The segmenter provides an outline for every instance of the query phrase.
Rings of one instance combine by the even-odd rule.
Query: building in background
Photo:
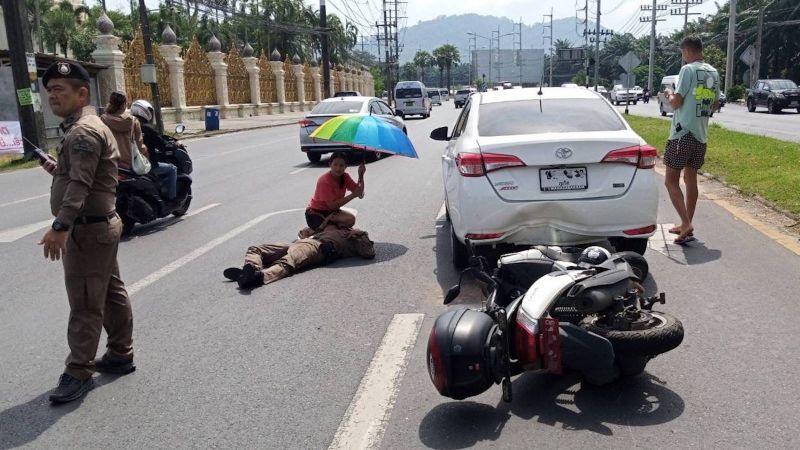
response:
[[[472,51],[472,80],[484,79],[489,86],[494,86],[504,81],[509,81],[515,85],[530,86],[536,86],[541,84],[545,58],[543,49],[502,49],[498,50],[478,49]]]

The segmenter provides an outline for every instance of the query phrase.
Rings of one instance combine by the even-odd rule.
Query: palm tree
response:
[[[447,65],[446,60],[446,56],[443,51],[441,46],[433,50],[432,54],[433,60],[439,69],[439,80],[440,78],[439,86],[444,85],[443,78],[445,68]]]
[[[461,62],[460,59],[460,53],[456,47],[451,44],[446,44],[439,47],[432,52],[440,68],[440,86],[441,84],[441,70],[446,68],[447,74],[447,89],[450,90],[451,86],[451,80],[450,75],[452,66]]]
[[[48,11],[45,15],[45,22],[46,26],[43,29],[44,40],[53,51],[57,45],[63,53],[66,58],[67,56],[68,48],[70,36],[76,26],[78,16],[86,11],[85,7],[74,8],[71,2],[67,0],[62,0],[57,7]]]
[[[429,52],[422,50],[418,50],[413,59],[413,65],[418,68],[422,72],[420,78],[424,79],[425,69],[433,64],[433,58]]]
[[[43,15],[53,8],[53,0],[26,0],[26,5],[29,16],[33,16],[32,26],[32,30],[35,34],[40,53],[44,53],[44,40],[42,34]]]

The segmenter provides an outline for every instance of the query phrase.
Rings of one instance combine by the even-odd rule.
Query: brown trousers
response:
[[[313,238],[298,240],[290,244],[263,244],[249,247],[245,257],[245,263],[250,264],[261,270],[264,276],[263,283],[267,284],[292,275],[293,272],[306,268],[322,264],[326,260],[321,250],[321,243]]]
[[[120,277],[117,259],[117,252],[122,226],[120,218],[116,216],[108,223],[76,224],[70,233],[63,262],[66,288],[70,306],[70,313],[68,325],[68,342],[70,353],[66,359],[65,373],[80,379],[90,378],[94,371],[94,361],[103,327],[108,334],[107,343],[108,352],[114,356],[133,357],[132,336],[133,323],[131,305],[123,282]]]

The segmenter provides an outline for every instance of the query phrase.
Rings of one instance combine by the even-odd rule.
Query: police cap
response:
[[[71,79],[76,79],[88,83],[90,82],[90,78],[89,74],[83,66],[79,64],[65,61],[57,61],[49,66],[42,78],[43,86],[46,88],[50,80],[58,78]]]

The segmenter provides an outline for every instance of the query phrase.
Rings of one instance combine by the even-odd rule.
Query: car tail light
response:
[[[298,123],[301,128],[304,128],[312,126],[316,126],[318,124],[312,120],[306,119],[302,119],[304,120],[300,120]]]
[[[429,375],[438,392],[444,394],[447,390],[447,382],[444,364],[438,342],[435,327],[431,331],[428,342],[428,367]]]
[[[460,173],[466,177],[475,177],[482,176],[490,172],[511,167],[522,167],[526,165],[518,157],[511,155],[488,153],[477,154],[475,153],[459,153],[456,159],[456,163]]]
[[[517,314],[515,324],[516,324],[514,336],[515,342],[516,355],[523,366],[537,362],[539,357],[538,344],[537,327],[536,322],[527,315],[521,308]]]
[[[633,229],[628,230],[624,230],[623,233],[627,235],[639,235],[648,234],[654,232],[656,228],[656,224],[652,225],[651,225],[644,227]]]
[[[483,240],[496,239],[502,237],[504,233],[500,232],[501,233],[467,233],[465,236],[466,239],[477,240]]]
[[[601,163],[619,163],[633,165],[643,169],[649,169],[654,167],[657,157],[657,149],[648,145],[636,146],[628,147],[611,151],[602,159]]]

